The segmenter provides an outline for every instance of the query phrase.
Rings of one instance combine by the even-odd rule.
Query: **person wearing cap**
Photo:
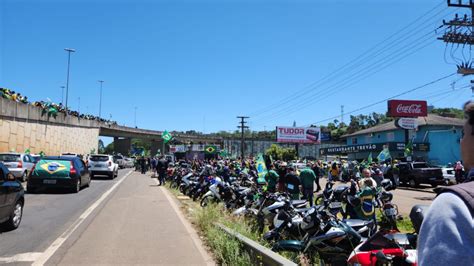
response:
[[[466,119],[463,129],[463,135],[460,142],[461,146],[461,155],[464,162],[464,166],[468,173],[465,183],[443,188],[431,205],[422,223],[418,240],[418,262],[420,266],[443,265],[474,265],[474,181],[474,139],[474,102],[470,101],[464,105],[464,111]]]

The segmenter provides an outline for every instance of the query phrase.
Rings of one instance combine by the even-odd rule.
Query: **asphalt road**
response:
[[[106,264],[110,265],[123,264],[192,264],[201,265],[212,264],[212,260],[203,249],[198,237],[190,225],[185,222],[170,198],[165,191],[157,186],[155,180],[128,169],[119,171],[119,177],[114,180],[93,180],[89,188],[84,188],[77,194],[50,191],[42,194],[26,194],[24,214],[21,225],[17,230],[0,233],[0,264],[19,265],[37,265]]]

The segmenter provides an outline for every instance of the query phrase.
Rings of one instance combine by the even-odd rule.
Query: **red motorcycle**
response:
[[[415,205],[412,209],[410,214],[410,218],[415,229],[415,233],[401,233],[397,230],[381,230],[356,247],[349,257],[348,262],[349,265],[360,266],[398,265],[403,266],[417,266],[417,252],[416,250],[417,236],[427,208],[426,206]]]

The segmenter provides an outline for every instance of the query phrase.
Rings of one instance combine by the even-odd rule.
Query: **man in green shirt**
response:
[[[314,181],[316,180],[316,176],[314,172],[311,168],[311,164],[309,163],[308,163],[306,168],[302,169],[300,172],[300,178],[303,190],[303,194],[308,201],[310,202],[310,206],[313,206],[314,186]]]
[[[267,191],[272,192],[272,193],[276,192],[276,185],[277,185],[279,180],[279,176],[277,172],[274,169],[274,165],[272,164],[267,168],[269,169],[265,177],[267,184]]]

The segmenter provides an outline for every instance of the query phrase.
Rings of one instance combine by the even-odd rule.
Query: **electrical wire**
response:
[[[295,109],[292,105],[275,113],[271,115],[268,115],[262,118],[255,121],[265,121],[279,117],[284,117],[296,112],[300,111],[308,107],[310,103],[313,104],[321,101],[325,99],[334,94],[336,90],[340,91],[365,79],[385,69],[422,49],[431,44],[437,41],[435,40],[431,43],[425,45],[419,46],[421,44],[425,41],[432,38],[430,35],[429,38],[424,40],[421,42],[406,46],[402,47],[398,53],[389,57],[388,61],[382,61],[368,69],[363,69],[355,74],[361,74],[348,80],[344,80],[340,82],[328,87],[326,91],[319,92],[319,93],[306,98],[303,102],[298,103],[298,109]],[[403,57],[396,58],[401,55]],[[405,48],[412,48],[408,50]]]
[[[390,40],[395,36],[403,32],[414,25],[422,19],[427,16],[434,11],[444,4],[444,1],[441,2],[424,14],[408,24],[390,36],[369,49],[334,72],[327,75],[321,79],[305,87],[301,91],[297,92],[292,96],[287,97],[274,104],[269,107],[258,110],[249,115],[255,116],[273,109],[273,107],[278,106],[285,102],[296,99],[301,96],[304,96],[308,88],[311,89],[314,85],[318,84],[331,77],[341,72],[350,67],[355,63],[361,61],[374,52],[375,48],[381,45]],[[381,50],[386,50],[383,46]],[[435,16],[439,14],[439,12],[435,14]]]
[[[377,56],[386,51],[388,46],[395,46],[399,44],[399,40],[394,40],[397,42],[392,42],[385,45],[378,49],[374,49],[390,40],[397,35],[403,32],[407,29],[413,26],[417,22],[421,19],[427,16],[438,8],[442,5],[444,1],[442,2],[409,24],[390,36],[369,49],[334,72],[327,75],[321,79],[307,86],[301,91],[297,92],[293,95],[288,97],[269,107],[255,111],[249,115],[254,117],[270,111],[274,108],[271,107],[278,107],[282,105],[282,103],[286,103],[296,99],[301,96],[306,96],[305,93],[312,89],[315,84],[318,84],[339,73],[340,72],[349,73],[345,70],[350,67],[352,71],[353,69],[359,67],[362,63],[367,63],[367,59],[373,60]],[[446,10],[443,9],[419,25],[413,30],[417,32],[421,25],[425,25],[426,23],[432,21],[430,20]],[[405,40],[410,38],[405,38]],[[357,67],[354,67],[355,64]],[[411,37],[414,35],[410,35]]]
[[[419,86],[402,92],[398,94],[392,96],[381,100],[362,107],[358,108],[344,114],[351,114],[371,107],[385,102],[392,99],[399,97],[404,95],[418,90],[429,86],[439,82],[455,75],[456,75],[456,73],[452,73],[452,74],[447,75]],[[323,122],[329,121],[339,117],[340,116],[336,116],[334,117],[333,117],[321,120],[314,123],[309,123],[312,124],[319,124]]]
[[[409,43],[402,47],[397,50],[398,54],[402,54],[407,52],[409,52],[405,49],[412,48],[421,43]],[[430,36],[428,39],[424,39],[423,41],[426,41],[432,38],[430,35],[434,35],[433,31],[431,29],[431,31],[422,36],[415,40],[416,41],[422,39],[427,36]],[[268,120],[268,116],[269,117],[275,116],[275,110],[271,109],[273,110],[268,110],[265,112],[273,111],[273,113],[269,115],[266,115],[264,119],[263,117],[259,120]],[[362,69],[357,72],[353,74],[348,78],[350,78],[360,73],[367,72],[367,69]],[[312,98],[318,97],[321,93],[324,93],[324,91],[323,91],[316,92],[316,95],[313,95]],[[378,65],[369,67],[371,70],[375,68],[380,67],[381,63],[379,61]],[[288,109],[293,109],[293,107],[291,106],[286,108],[284,112]],[[378,60],[381,61],[386,61],[386,58],[385,58]],[[388,58],[393,59],[394,59],[393,54]],[[278,107],[280,108],[280,109],[285,106],[283,105]],[[306,94],[306,100],[308,100],[308,96]],[[394,46],[398,45],[400,43],[396,43]],[[379,55],[381,53],[379,53],[375,55]],[[302,103],[298,103],[299,106]],[[277,114],[280,111],[276,111]],[[438,27],[441,28],[442,26]],[[256,115],[252,116],[255,117]]]

